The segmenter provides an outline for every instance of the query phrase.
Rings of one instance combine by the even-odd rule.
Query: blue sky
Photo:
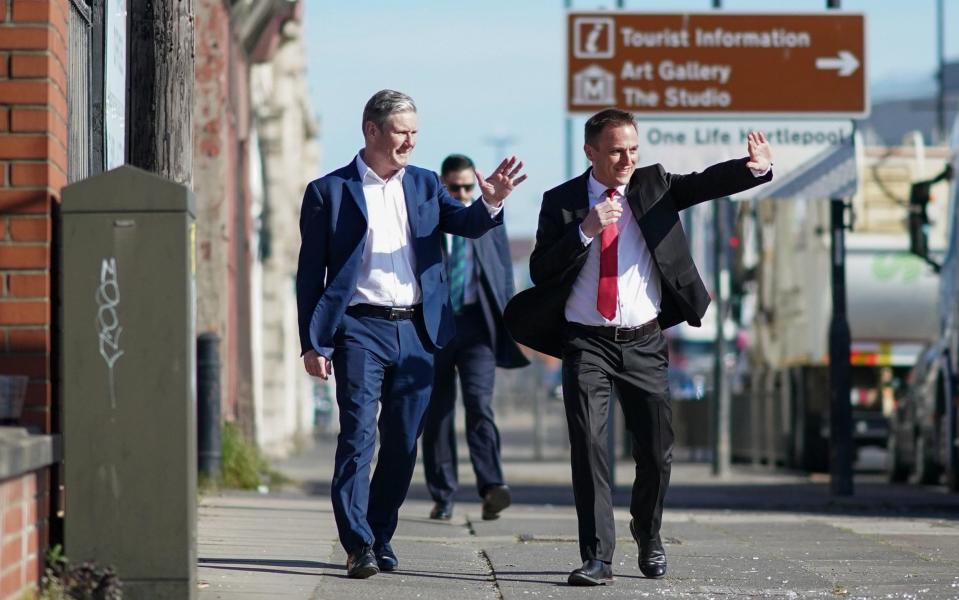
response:
[[[564,125],[565,121],[565,9],[561,0],[484,0],[470,3],[415,0],[305,0],[310,89],[321,125],[322,164],[317,176],[346,164],[362,145],[360,122],[363,104],[378,89],[393,88],[411,95],[418,104],[420,133],[413,163],[436,170],[447,153],[462,152],[473,157],[481,171],[489,171],[496,160],[491,138],[513,138],[507,149],[526,161],[529,177],[508,200],[507,224],[511,235],[532,235],[542,193],[565,179]],[[868,73],[873,98],[933,89],[936,63],[935,0],[843,0],[842,11],[865,13],[867,25]],[[724,12],[822,12],[825,0],[723,0]],[[703,12],[710,10],[711,0],[625,0],[628,11]],[[959,0],[945,0],[946,57],[959,60]],[[614,2],[573,2],[576,11],[616,7]],[[580,121],[576,121],[574,144],[580,146]]]

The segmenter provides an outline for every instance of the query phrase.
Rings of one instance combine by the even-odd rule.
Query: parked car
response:
[[[917,363],[910,372],[905,385],[897,394],[890,420],[890,429],[887,444],[887,473],[890,481],[897,482],[909,481],[920,484],[937,484],[948,462],[949,441],[947,400],[952,398],[952,379],[946,352],[941,343],[933,343],[926,347]]]

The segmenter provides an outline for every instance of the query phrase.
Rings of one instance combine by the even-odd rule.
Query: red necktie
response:
[[[602,230],[600,238],[601,245],[600,264],[600,270],[597,299],[597,309],[607,320],[612,320],[616,314],[618,291],[618,223],[611,223]],[[606,198],[612,201],[616,189],[607,189]]]

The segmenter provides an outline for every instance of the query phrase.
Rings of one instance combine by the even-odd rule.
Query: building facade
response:
[[[46,549],[62,540],[63,511],[58,437],[61,431],[58,371],[58,315],[61,301],[58,292],[58,225],[62,187],[124,163],[124,141],[136,124],[124,121],[128,98],[137,93],[126,79],[127,0],[0,0],[0,600],[20,597],[38,584]],[[295,437],[311,433],[314,389],[299,363],[293,282],[298,234],[296,219],[303,187],[318,165],[317,127],[307,101],[301,33],[301,2],[286,0],[193,0],[195,61],[193,183],[197,209],[197,333],[214,332],[222,339],[222,415],[273,454],[292,449]],[[7,417],[4,402],[25,382],[21,413]]]

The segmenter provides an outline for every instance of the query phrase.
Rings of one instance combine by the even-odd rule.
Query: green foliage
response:
[[[122,600],[122,585],[113,568],[109,566],[103,567],[88,560],[77,565],[72,565],[67,557],[63,555],[62,546],[56,545],[46,553],[47,568],[42,579],[39,593],[34,597],[38,600]]]
[[[258,448],[244,437],[237,426],[233,423],[225,423],[222,430],[221,447],[222,454],[221,461],[221,485],[228,488],[255,489],[261,485],[270,485],[274,486],[290,483],[290,479],[272,469],[268,461],[263,457]],[[211,482],[200,480],[200,490],[210,489]]]
[[[222,446],[221,468],[222,484],[226,487],[245,489],[255,489],[260,483],[260,474],[263,467],[263,461],[255,445],[246,440],[236,425],[228,422],[223,425],[221,442]]]

